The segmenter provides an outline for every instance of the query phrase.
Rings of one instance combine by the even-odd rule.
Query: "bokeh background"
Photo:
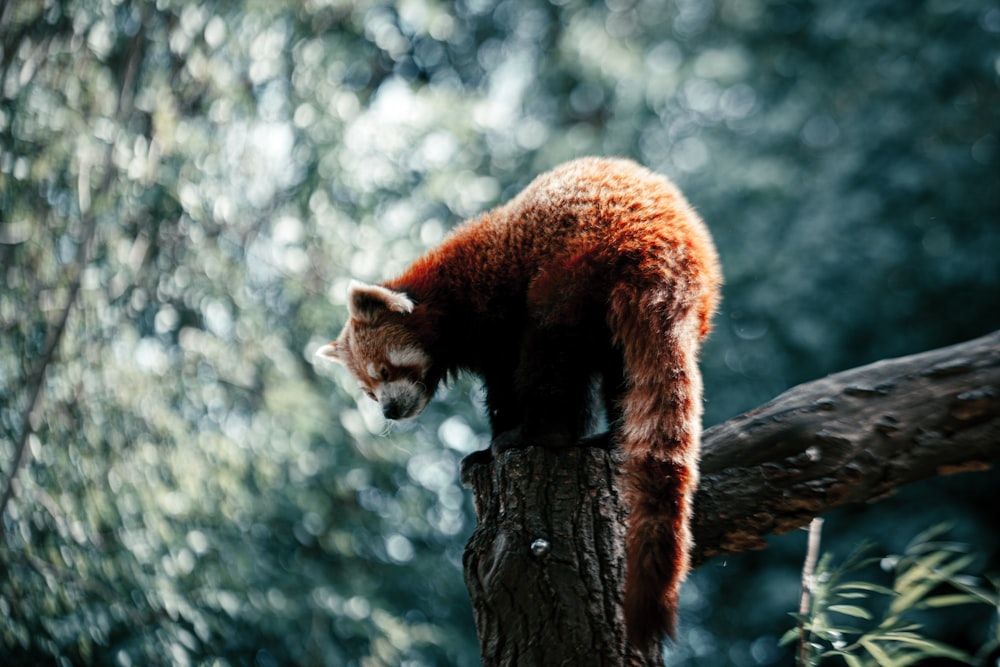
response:
[[[479,655],[461,571],[462,547],[474,524],[470,498],[457,479],[459,460],[489,440],[475,381],[455,382],[417,422],[387,426],[339,369],[316,365],[311,354],[343,325],[346,280],[388,278],[463,219],[510,197],[543,169],[584,154],[627,155],[674,178],[710,225],[726,268],[725,300],[704,355],[707,426],[751,408],[797,383],[852,366],[965,340],[1000,328],[1000,8],[991,0],[552,0],[252,1],[0,0],[0,488],[7,490],[0,534],[0,661],[7,665],[476,665]],[[793,622],[805,536],[777,537],[767,551],[712,560],[686,585],[680,640],[670,657],[676,665],[790,665],[777,639]],[[823,546],[840,554],[867,540],[886,553],[941,519],[979,555],[978,572],[998,571],[997,473],[987,472],[921,483],[887,500],[830,515]],[[929,617],[929,633],[974,651],[990,631],[989,609]]]

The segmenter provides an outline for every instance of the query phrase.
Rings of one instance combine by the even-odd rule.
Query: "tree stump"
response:
[[[470,593],[484,667],[570,665],[660,667],[664,664],[661,650],[642,656],[626,645],[622,599],[625,571],[624,545],[627,511],[623,506],[615,482],[621,462],[619,453],[599,445],[556,449],[533,447],[509,449],[494,459],[483,453],[469,457],[463,465],[463,482],[474,491],[478,524],[466,547],[464,559],[466,583]]]

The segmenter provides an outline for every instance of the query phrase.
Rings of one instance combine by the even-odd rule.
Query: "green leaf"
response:
[[[895,596],[897,592],[890,588],[880,585],[868,582],[860,581],[853,581],[838,585],[834,590],[836,591],[843,590],[854,590],[854,589],[891,596]]]
[[[828,609],[833,612],[835,612],[849,616],[866,620],[872,620],[873,616],[869,611],[861,607],[854,605],[831,605]]]
[[[895,667],[907,667],[910,665],[917,664],[923,660],[926,656],[919,651],[912,651],[900,656],[893,656]]]
[[[918,636],[914,636],[907,633],[888,633],[887,639],[918,648],[921,650],[923,655],[929,657],[942,657],[970,664],[973,662],[973,657],[963,651],[938,641]]]
[[[923,627],[918,624],[904,624],[902,617],[898,614],[889,614],[877,625],[877,630],[884,632],[895,631],[901,631],[919,629]]]
[[[964,593],[960,594],[941,595],[930,597],[917,604],[914,608],[919,609],[938,608],[966,604],[980,603],[982,600],[976,596]]]
[[[865,663],[855,654],[845,650],[838,649],[834,649],[822,653],[820,657],[825,658],[832,656],[842,657],[849,667],[865,667]]]
[[[866,599],[869,597],[867,593],[863,592],[855,592],[851,593],[835,593],[836,597],[840,599]]]
[[[896,667],[896,664],[887,652],[872,639],[867,637],[864,637],[859,640],[861,644],[876,661],[882,667]]]
[[[971,555],[962,556],[945,566],[935,569],[936,565],[944,562],[950,554],[946,552],[934,552],[923,559],[902,577],[898,579],[896,588],[900,591],[900,596],[894,599],[890,605],[890,610],[894,613],[899,613],[909,608],[939,584],[966,567],[975,560],[975,556]]]
[[[840,653],[849,667],[864,667],[863,661],[855,655],[847,653]]]
[[[905,549],[906,552],[910,552],[911,550],[931,541],[935,538],[948,532],[952,527],[951,522],[941,522],[930,527],[922,531],[912,538]]]
[[[797,623],[810,623],[812,619],[810,615],[806,614],[802,614],[798,612],[789,612],[788,615],[794,619],[795,619]]]
[[[916,559],[909,565],[897,565],[897,576],[893,586],[894,590],[900,593],[909,588],[916,582],[928,577],[939,564],[947,560],[950,554],[943,551],[937,551]]]
[[[923,639],[922,636],[907,630],[893,630],[870,636],[874,639],[890,641],[901,641],[907,638],[918,639]]]
[[[1000,597],[996,592],[962,581],[965,578],[953,577],[949,579],[949,583],[970,595],[975,597],[978,601],[994,607],[1000,607]],[[1000,582],[994,582],[990,579],[991,583],[998,588],[1000,588]]]
[[[786,631],[781,637],[778,642],[779,647],[789,644],[798,640],[801,635],[799,627],[793,627]]]

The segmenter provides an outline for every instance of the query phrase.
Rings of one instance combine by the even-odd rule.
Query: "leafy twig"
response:
[[[864,557],[865,548],[859,549],[840,566],[832,565],[828,553],[820,560],[810,581],[809,599],[800,605],[796,627],[789,630],[781,640],[783,645],[799,639],[798,661],[800,665],[818,665],[828,658],[839,657],[850,667],[905,667],[926,658],[943,657],[958,663],[973,664],[974,658],[965,652],[922,634],[922,626],[907,619],[911,611],[929,610],[973,603],[997,605],[997,594],[962,573],[974,560],[964,545],[939,540],[947,526],[936,526],[915,537],[902,554],[879,559]],[[864,581],[845,580],[847,575],[870,565],[878,561],[895,575],[892,586],[888,587]],[[876,597],[887,598],[888,604],[868,604]],[[844,617],[862,621],[861,625],[844,623]],[[885,609],[879,617],[870,610],[873,606]],[[938,591],[942,584],[953,589],[946,592]]]

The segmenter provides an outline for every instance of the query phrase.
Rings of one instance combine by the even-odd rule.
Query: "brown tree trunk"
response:
[[[614,483],[621,460],[615,452],[595,446],[556,450],[531,447],[508,450],[495,459],[483,457],[468,459],[462,478],[475,492],[478,525],[467,546],[464,561],[466,582],[473,604],[484,667],[571,665],[656,667],[664,665],[659,651],[642,656],[626,645],[621,600],[624,578],[624,544],[626,513]]]
[[[764,547],[763,535],[803,526],[815,515],[850,502],[873,501],[891,493],[896,486],[935,475],[985,469],[1000,455],[1000,331],[963,344],[858,368],[795,387],[764,406],[708,430],[703,437],[702,480],[695,506],[693,561],[698,564],[714,555]],[[624,572],[623,544],[626,515],[615,485],[620,455],[602,446],[557,450],[534,447],[509,450],[494,460],[484,453],[468,458],[462,477],[474,492],[479,523],[465,550],[465,570],[485,666],[614,665],[663,665],[662,656],[631,654],[625,643],[621,600]]]

